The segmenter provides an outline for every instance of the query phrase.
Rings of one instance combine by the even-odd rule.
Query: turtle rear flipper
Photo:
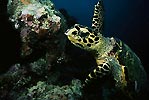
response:
[[[98,2],[95,6],[94,9],[94,14],[92,20],[92,25],[93,31],[96,33],[100,33],[98,32],[102,33],[103,29],[103,21],[104,19],[103,14],[104,10],[103,9],[103,1],[101,0],[99,1]]]

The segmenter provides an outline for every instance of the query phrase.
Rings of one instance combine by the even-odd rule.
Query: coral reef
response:
[[[72,80],[72,81],[70,85],[60,86],[62,87],[58,86],[49,84],[45,84],[47,83],[41,81],[37,82],[37,85],[27,89],[27,93],[23,93],[22,96],[17,99],[18,100],[28,100],[28,99],[32,100],[36,99],[37,100],[77,100],[82,96],[81,89],[81,82],[78,80]]]
[[[59,44],[62,43],[66,43],[61,41],[65,41],[65,40],[62,33],[63,32],[66,30],[67,26],[65,20],[63,16],[59,11],[55,9],[54,4],[49,0],[9,0],[8,7],[8,14],[10,15],[9,19],[12,24],[17,31],[19,32],[22,44],[20,57],[21,56],[23,58],[30,55],[38,50],[42,50],[41,51],[45,49],[49,51],[52,54],[58,54],[58,53],[63,51],[63,46],[64,48],[65,44]],[[60,49],[61,49],[61,51],[57,51]]]
[[[42,75],[48,71],[49,70],[48,67],[47,61],[44,59],[42,58],[29,64],[30,66],[30,70],[33,72],[37,73],[38,75]]]
[[[17,63],[11,66],[7,72],[0,76],[0,99],[3,100],[29,100],[27,99],[33,100],[37,99],[38,100],[76,100],[82,97],[82,85],[80,80],[70,76],[70,80],[65,80],[66,82],[62,81],[61,79],[66,77],[63,76],[64,72],[60,70],[63,66],[59,65],[65,56],[64,52],[65,52],[66,39],[63,33],[67,30],[67,25],[65,17],[57,10],[55,8],[53,3],[49,0],[9,0],[7,7],[7,11],[9,15],[9,20],[11,24],[20,36],[21,42],[21,49],[20,58],[21,60]]]
[[[64,84],[61,80],[60,77],[61,77],[63,73],[58,69],[54,69],[54,70],[50,72],[46,72],[48,71],[46,65],[47,65],[44,59],[42,58],[38,60],[25,66],[24,65],[16,64],[15,65],[11,67],[9,71],[3,75],[0,76],[0,95],[1,93],[0,99],[3,100],[29,100],[53,100],[77,100],[81,98],[82,98],[82,84],[80,80],[76,79],[73,78],[68,84]],[[26,70],[26,66],[27,68],[28,66],[32,69],[28,70]]]

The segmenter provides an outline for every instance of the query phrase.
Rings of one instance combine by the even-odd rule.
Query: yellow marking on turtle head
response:
[[[71,42],[72,43],[77,46],[84,49],[89,50],[90,50],[93,48],[91,47],[98,43],[100,38],[97,36],[96,35],[92,30],[93,29],[88,28],[88,27],[77,24],[74,25],[74,26],[66,31],[65,36],[66,34],[68,38]]]

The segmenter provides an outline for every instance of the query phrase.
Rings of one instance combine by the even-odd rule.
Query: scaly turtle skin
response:
[[[108,75],[112,75],[115,81],[115,87],[119,89],[123,90],[130,87],[130,86],[134,86],[132,88],[136,91],[140,90],[146,79],[146,73],[142,65],[140,60],[136,54],[124,43],[120,40],[112,37],[111,38],[107,37],[105,37],[100,33],[102,33],[103,19],[102,13],[103,13],[102,1],[99,1],[95,6],[95,8],[92,23],[92,28],[88,28],[88,27],[82,25],[76,24],[70,29],[67,30],[65,34],[66,34],[71,43],[80,48],[88,51],[93,55],[96,60],[97,66],[92,72],[91,71],[85,81],[85,85],[92,81],[94,79],[100,79],[106,77],[108,77]]]

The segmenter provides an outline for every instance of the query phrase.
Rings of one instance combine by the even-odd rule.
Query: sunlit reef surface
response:
[[[53,3],[48,0],[12,0],[15,5],[13,5],[9,2],[11,5],[7,7],[8,3],[7,0],[4,0],[0,2],[1,35],[0,38],[0,43],[1,47],[0,52],[1,57],[0,66],[0,100],[32,100],[36,98],[40,100],[44,99],[49,100],[96,100],[103,99],[102,91],[100,87],[100,82],[93,84],[85,90],[82,88],[82,84],[89,72],[93,70],[96,66],[96,63],[94,57],[84,50],[82,50],[72,45],[66,38],[63,33],[64,33],[66,29],[72,27],[75,23],[79,23],[85,25],[90,26],[91,22],[91,18],[93,13],[94,4],[96,4],[98,0],[93,1],[85,0],[78,4],[79,8],[74,4],[80,0],[76,0],[67,2],[64,2],[68,0],[61,1],[57,0],[52,0]],[[148,71],[147,66],[149,66],[147,57],[149,57],[147,45],[148,44],[148,25],[149,21],[147,16],[148,16],[145,12],[148,7],[148,3],[144,0],[144,2],[139,0],[131,1],[127,0],[123,1],[115,0],[117,1],[112,1],[104,0],[105,8],[105,35],[109,36],[113,35],[121,39],[133,49],[140,58],[148,75]],[[148,100],[149,88],[149,82],[147,82],[144,89],[140,91],[134,100]],[[127,96],[120,94],[115,94],[110,98],[113,100],[128,100]],[[34,5],[35,9],[30,14],[28,10],[23,10],[23,8],[33,7],[33,6],[28,6],[29,4]],[[17,15],[24,15],[15,17],[16,11],[16,7],[20,7],[17,11]],[[44,9],[52,9],[53,11],[48,12]],[[78,11],[82,12],[82,16]],[[47,6],[41,6],[43,5],[49,5]],[[82,5],[85,7],[80,7]],[[9,9],[12,7],[14,9]],[[61,24],[63,26],[60,28]]]

